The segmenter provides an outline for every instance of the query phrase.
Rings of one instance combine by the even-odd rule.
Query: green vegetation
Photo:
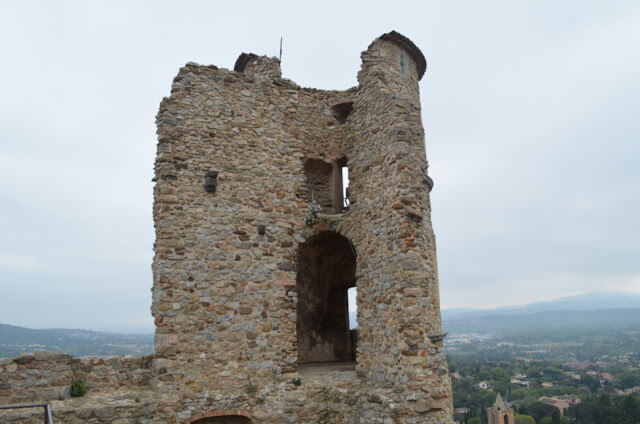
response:
[[[607,423],[626,424],[640,423],[640,394],[628,396],[611,396],[606,394],[584,400],[579,404],[570,407],[567,414],[575,424],[603,424]]]
[[[535,421],[531,416],[522,414],[515,414],[515,424],[535,424]]]
[[[83,380],[73,380],[71,383],[70,393],[72,397],[81,397],[85,395],[87,393],[89,388]]]
[[[454,408],[469,408],[468,414],[455,414],[456,422],[486,424],[486,408],[494,404],[498,391],[515,410],[518,424],[618,424],[640,424],[640,319],[634,323],[627,323],[620,329],[597,324],[594,328],[557,326],[544,328],[532,324],[529,329],[497,331],[493,333],[451,333],[445,343],[453,385]],[[568,406],[562,415],[557,407],[540,401],[541,397],[554,397],[563,396]],[[480,389],[479,382],[489,383],[490,390]],[[479,328],[482,324],[474,321],[473,328]]]

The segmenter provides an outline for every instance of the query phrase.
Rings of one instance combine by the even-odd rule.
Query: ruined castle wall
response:
[[[25,354],[12,358],[0,358],[0,404],[13,404],[43,402],[70,398],[71,381],[82,380],[86,385],[89,393],[135,390],[142,391],[150,389],[151,356],[131,356],[102,358],[92,357],[74,358],[70,355],[43,351],[39,351],[32,354]]]
[[[89,393],[95,393],[117,391],[144,391],[150,389],[152,356],[126,356],[122,357],[109,357],[105,358],[91,357],[86,357],[75,360],[72,366],[74,378],[85,382],[89,389]]]
[[[189,64],[176,76],[170,97],[163,101],[158,117],[158,146],[154,214],[157,235],[152,309],[157,327],[154,389],[174,394],[178,420],[187,420],[206,410],[245,410],[272,423],[305,413],[282,404],[282,397],[296,388],[290,384],[310,347],[303,343],[299,353],[296,333],[299,297],[296,272],[302,272],[298,248],[324,231],[336,232],[350,241],[357,255],[356,278],[360,331],[357,353],[357,373],[364,386],[403,405],[403,422],[446,422],[452,416],[450,384],[442,345],[434,238],[430,219],[429,188],[418,92],[419,73],[412,54],[395,42],[378,39],[364,52],[358,87],[342,92],[303,89],[277,75],[277,60],[255,57],[239,72]],[[310,184],[307,165],[310,159],[333,164],[345,157],[350,170],[351,210],[345,214],[321,217],[314,226],[305,225],[311,190],[335,187],[327,172]],[[342,120],[335,118],[333,105],[353,101],[353,111]],[[216,193],[204,190],[205,177],[208,171],[217,171]],[[331,210],[330,197],[317,196]],[[324,360],[329,349],[320,346]]]
[[[363,66],[359,76],[361,90],[354,106],[351,135],[358,141],[350,172],[354,181],[352,185],[354,218],[366,226],[368,237],[359,244],[358,251],[368,251],[368,255],[359,256],[358,273],[362,276],[358,283],[358,306],[360,321],[358,370],[381,384],[391,383],[404,386],[410,397],[416,399],[414,406],[420,410],[433,408],[433,413],[444,417],[450,414],[450,384],[442,343],[434,236],[431,225],[424,137],[420,114],[418,76],[412,58],[407,55],[403,59],[408,62],[404,72],[399,65],[402,49],[388,41],[376,40],[363,55]]]
[[[358,87],[343,91],[305,89],[281,77],[277,59],[241,54],[234,71],[189,63],[179,71],[157,117],[158,135],[153,212],[156,231],[152,311],[156,327],[154,357],[74,359],[67,355],[38,354],[0,362],[0,401],[7,403],[65,398],[72,379],[84,379],[92,389],[85,397],[53,401],[55,419],[70,423],[212,423],[226,415],[254,423],[450,423],[452,419],[451,389],[442,343],[434,234],[431,225],[427,165],[420,111],[418,82],[426,66],[415,45],[393,32],[375,40],[363,54]],[[346,312],[346,288],[357,286],[359,331],[355,370],[305,367],[305,362],[351,359],[351,349]],[[350,172],[351,208],[340,214],[340,167],[346,162]],[[311,194],[324,206],[323,212],[309,222]],[[35,415],[12,415],[11,422],[34,423]]]
[[[263,389],[296,376],[297,367],[295,265],[296,233],[303,225],[309,201],[302,193],[307,183],[303,165],[310,158],[331,162],[344,155],[343,131],[330,112],[330,107],[350,94],[301,88],[282,78],[264,80],[264,76],[188,64],[175,79],[171,96],[163,101],[158,117],[158,148],[154,213],[157,237],[155,248],[153,301],[152,311],[157,326],[155,348],[155,389],[175,394],[198,412],[215,404],[217,409],[247,408],[246,393],[252,387]],[[210,169],[218,172],[216,193],[210,193],[204,190],[205,175]]]
[[[452,414],[450,383],[442,343],[434,237],[431,225],[424,138],[420,110],[417,67],[411,56],[395,43],[378,39],[362,54],[363,64],[359,77],[359,89],[354,99],[353,111],[346,122],[349,143],[348,160],[350,175],[351,210],[336,227],[352,241],[357,252],[358,323],[357,372],[380,389],[392,386],[397,393],[393,400],[407,405],[406,417],[416,416],[415,422],[446,422]],[[404,70],[400,65],[401,53],[405,62]]]
[[[74,358],[70,355],[43,351],[39,351],[32,354],[25,354],[12,358],[0,358],[0,405],[32,404],[49,403],[52,407],[54,422],[73,424],[80,424],[90,422],[115,422],[119,419],[147,419],[158,409],[150,393],[151,363],[151,356],[133,356],[98,358],[94,357]],[[43,408],[29,408],[0,411],[0,422],[8,422],[12,424],[43,423]],[[71,398],[71,383],[76,380],[82,380],[89,391],[81,397]]]
[[[57,354],[46,352],[37,352],[33,354],[21,355],[14,358],[0,358],[0,404],[13,404],[56,400],[60,398],[66,398],[70,396],[70,386],[73,379],[73,359],[71,355]]]

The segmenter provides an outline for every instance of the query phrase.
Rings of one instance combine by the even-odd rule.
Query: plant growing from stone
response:
[[[70,395],[73,397],[80,397],[84,396],[87,392],[88,391],[88,387],[84,381],[82,380],[72,380],[71,384]]]
[[[311,202],[309,205],[308,213],[305,218],[305,224],[309,226],[313,226],[317,221],[317,216],[322,210],[322,209],[321,205],[316,202],[313,198]]]
[[[246,390],[247,394],[252,394],[256,393],[257,389],[258,388],[254,385],[250,383],[246,386]]]

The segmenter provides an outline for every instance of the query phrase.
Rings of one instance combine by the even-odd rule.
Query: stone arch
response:
[[[238,410],[226,411],[222,411],[213,411],[193,417],[190,422],[192,424],[252,424],[251,415],[247,412]]]
[[[252,423],[250,419],[246,417],[239,415],[225,415],[223,416],[214,417],[208,418],[204,418],[193,422],[193,424],[250,424]]]
[[[356,251],[350,240],[335,231],[321,230],[316,232],[303,243],[298,246],[296,261],[296,289],[298,298],[296,327],[297,335],[298,363],[344,361],[355,360],[355,345],[349,325],[347,294],[348,289],[356,285]]]

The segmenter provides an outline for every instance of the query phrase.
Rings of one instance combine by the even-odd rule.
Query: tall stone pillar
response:
[[[362,227],[364,238],[358,241],[358,306],[360,322],[357,369],[360,375],[365,375],[377,384],[407,391],[407,398],[416,400],[409,405],[420,414],[427,411],[435,417],[433,422],[445,422],[452,416],[450,380],[443,348],[438,286],[435,241],[431,223],[429,195],[433,183],[427,174],[424,133],[421,121],[418,83],[427,66],[423,55],[413,43],[398,33],[393,32],[376,39],[362,55],[362,68],[358,76],[360,90],[356,99],[350,129],[353,152],[349,160],[353,217]]]

